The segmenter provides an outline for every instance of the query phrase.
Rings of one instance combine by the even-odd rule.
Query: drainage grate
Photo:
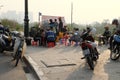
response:
[[[68,63],[64,64],[66,63],[60,64],[48,64],[45,62],[41,60],[42,63],[47,67],[56,67],[69,66],[73,66],[77,64],[74,63]]]

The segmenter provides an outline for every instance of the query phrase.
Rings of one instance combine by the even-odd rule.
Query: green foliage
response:
[[[114,27],[109,23],[109,20],[105,20],[101,23],[95,22],[91,24],[87,25],[80,24],[72,23],[72,26],[71,24],[67,24],[67,29],[68,27],[71,32],[73,29],[74,28],[79,28],[80,31],[84,29],[86,29],[87,26],[94,27],[95,27],[97,31],[96,36],[97,36],[103,33],[104,32],[104,28],[107,24],[109,27],[111,32],[112,32]],[[6,27],[9,27],[11,31],[12,30],[23,31],[24,29],[23,24],[21,24],[14,20],[5,19],[1,19],[2,24]],[[37,22],[32,22],[34,23],[30,23],[29,26],[30,32],[32,27],[33,30],[37,30],[39,29],[39,23]],[[35,32],[37,31],[33,31]]]
[[[72,23],[72,26],[71,24],[67,24],[68,27],[72,32],[73,28],[79,28],[80,31],[82,29],[85,28],[87,27],[85,25],[81,25],[80,23],[80,25],[78,24]]]
[[[1,21],[3,25],[3,26],[7,27],[11,30],[23,31],[23,25],[18,23],[18,22],[14,20],[2,19]]]
[[[34,22],[29,24],[30,28],[33,27],[38,27],[39,26],[38,22]]]
[[[95,39],[98,40],[98,36],[103,34],[103,33],[105,29],[104,28],[106,25],[109,26],[109,30],[110,30],[112,34],[114,28],[116,27],[112,25],[111,25],[108,20],[105,20],[101,23],[95,22],[91,24],[87,25],[78,24],[80,25],[73,23],[71,28],[71,24],[67,24],[68,28],[70,28],[71,31],[73,28],[79,28],[80,32],[82,29],[87,29],[85,28],[89,26],[90,27],[95,27],[97,31],[96,32]]]

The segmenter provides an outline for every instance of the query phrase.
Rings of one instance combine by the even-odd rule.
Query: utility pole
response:
[[[41,25],[40,22],[41,22],[40,17],[42,14],[43,13],[39,12],[38,17],[39,17],[38,22],[39,20],[39,29]]]
[[[73,22],[73,2],[71,2],[71,27],[73,30],[73,24],[72,26]]]
[[[25,0],[25,11],[24,24],[24,36],[27,37],[29,36],[29,25],[28,12],[28,0]]]

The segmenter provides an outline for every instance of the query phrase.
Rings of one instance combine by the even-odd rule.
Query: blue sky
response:
[[[73,2],[73,22],[78,23],[84,24],[88,24],[96,21],[99,22],[103,21],[105,19],[113,20],[111,19],[115,18],[119,18],[120,16],[120,4],[119,6],[120,0],[28,0],[29,5],[28,7],[30,12],[33,12],[34,21],[38,21],[38,12],[41,12],[43,15],[64,16],[67,23],[70,23],[71,19],[71,2]],[[24,1],[26,0],[0,0],[0,5],[4,5],[3,6],[0,10],[0,12],[5,12],[14,10],[17,11],[24,11]]]

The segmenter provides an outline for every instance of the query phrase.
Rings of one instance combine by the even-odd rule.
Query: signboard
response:
[[[54,23],[54,21],[56,18],[58,23],[59,23],[59,20],[58,19],[61,18],[64,26],[65,24],[66,26],[64,17],[60,16],[52,16],[46,15],[42,15],[41,20],[42,25],[45,27],[49,26],[49,20],[52,19]]]

